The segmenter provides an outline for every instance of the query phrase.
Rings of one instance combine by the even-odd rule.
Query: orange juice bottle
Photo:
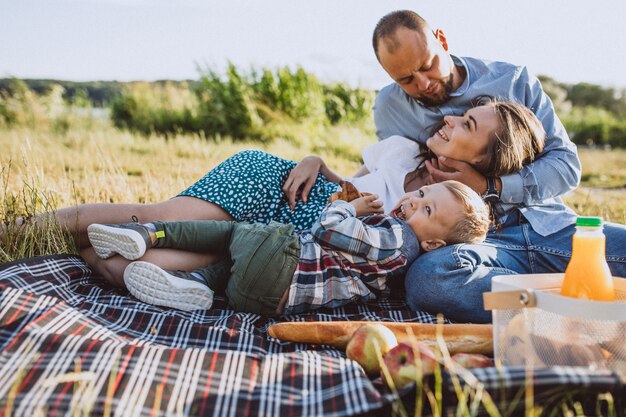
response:
[[[576,223],[576,231],[573,236],[572,251],[572,256],[566,269],[561,291],[561,295],[578,298],[601,301],[615,301],[615,292],[611,274],[605,256],[605,248],[606,244],[603,226],[602,217],[578,217]]]

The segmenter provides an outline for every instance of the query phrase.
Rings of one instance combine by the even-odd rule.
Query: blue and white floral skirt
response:
[[[202,178],[181,193],[180,196],[193,196],[217,204],[229,213],[235,220],[267,223],[273,221],[295,225],[296,231],[310,228],[326,205],[330,195],[339,189],[339,185],[327,180],[323,175],[319,174],[306,203],[299,200],[292,211],[282,190],[283,183],[297,163],[257,150],[247,150],[232,156],[210,171]]]

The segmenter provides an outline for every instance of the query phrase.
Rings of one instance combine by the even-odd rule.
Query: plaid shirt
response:
[[[337,200],[325,208],[310,231],[305,231],[300,234],[301,250],[300,258],[290,287],[289,298],[285,310],[285,314],[295,314],[323,307],[334,308],[356,300],[369,301],[389,294],[387,280],[392,277],[405,275],[407,264],[416,257],[417,253],[407,255],[401,250],[405,242],[403,230],[409,227],[400,220],[383,214],[357,218],[354,207],[345,201]],[[413,246],[419,253],[418,245]]]

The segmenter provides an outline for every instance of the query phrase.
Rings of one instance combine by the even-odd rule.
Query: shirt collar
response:
[[[450,55],[453,61],[454,65],[463,67],[465,71],[466,75],[464,80],[461,86],[455,91],[449,94],[454,97],[463,95],[468,89],[470,84],[470,77],[471,75],[468,67],[463,58],[452,55]]]

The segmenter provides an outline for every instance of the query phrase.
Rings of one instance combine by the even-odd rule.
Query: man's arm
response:
[[[581,165],[577,152],[576,146],[570,139],[563,125],[556,114],[551,100],[543,90],[538,78],[529,76],[526,67],[520,69],[520,73],[513,87],[512,95],[520,100],[534,112],[541,122],[546,132],[546,138],[544,150],[535,161],[527,165],[518,173],[501,177],[502,185],[501,201],[506,203],[532,205],[547,199],[559,196],[577,187],[581,177]]]
[[[403,243],[402,230],[400,224],[390,224],[388,218],[382,216],[377,224],[366,224],[356,216],[356,211],[353,205],[341,200],[337,200],[325,208],[319,219],[312,227],[311,232],[318,242],[326,246],[374,261],[378,261],[400,255],[400,249]]]

